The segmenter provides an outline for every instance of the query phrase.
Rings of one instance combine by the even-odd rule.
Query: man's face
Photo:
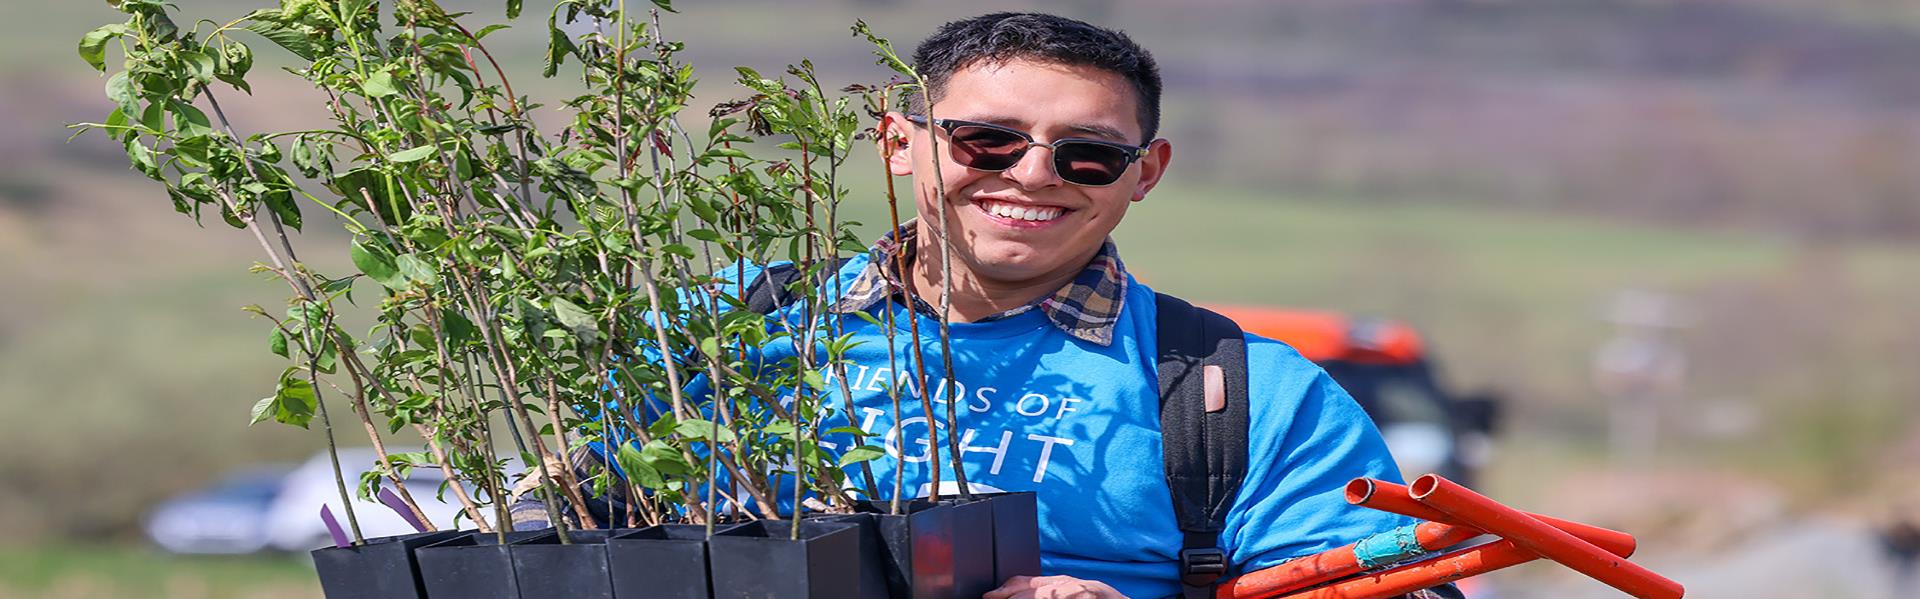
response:
[[[1122,219],[1129,204],[1143,199],[1159,180],[1172,154],[1166,141],[1154,141],[1148,155],[1137,161],[1112,185],[1093,187],[1066,182],[1055,172],[1052,149],[1034,146],[1012,167],[996,173],[966,168],[953,160],[947,133],[938,127],[914,125],[895,112],[885,122],[889,133],[910,141],[888,156],[889,170],[896,175],[912,175],[925,242],[931,243],[939,222],[934,164],[938,163],[947,198],[946,210],[956,268],[965,268],[978,282],[1013,285],[1072,275],[1084,266]],[[1098,68],[1022,60],[996,64],[976,64],[952,74],[943,97],[933,107],[934,117],[989,123],[1025,132],[1042,144],[1067,137],[1096,139],[1132,145],[1141,143],[1138,102],[1131,85],[1121,75]],[[932,135],[939,135],[939,151],[934,153]]]

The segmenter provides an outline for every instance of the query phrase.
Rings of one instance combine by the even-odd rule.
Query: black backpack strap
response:
[[[1184,599],[1212,598],[1217,583],[1232,567],[1218,542],[1227,515],[1247,471],[1249,418],[1245,340],[1239,327],[1230,319],[1168,295],[1156,294],[1159,380],[1164,463],[1178,525],[1184,536],[1180,564]]]
[[[803,274],[797,264],[785,263],[764,268],[746,288],[741,297],[745,301],[747,309],[755,313],[770,314],[776,310],[795,301],[788,287]]]

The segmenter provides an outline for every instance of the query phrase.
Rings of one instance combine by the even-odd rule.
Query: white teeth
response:
[[[986,209],[989,213],[999,216],[1019,220],[1039,222],[1053,220],[1063,213],[1065,209],[1049,207],[1025,207],[1003,202],[986,202]]]

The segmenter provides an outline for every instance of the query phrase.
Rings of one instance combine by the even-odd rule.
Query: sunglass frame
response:
[[[997,124],[956,119],[932,118],[931,123],[945,131],[951,139],[956,129],[965,126],[979,127],[1008,133],[1023,139],[1028,145],[1020,150],[1013,163],[1001,169],[986,169],[964,164],[968,168],[985,172],[1003,172],[1019,162],[1035,146],[1046,147],[1053,151],[1053,159],[1050,163],[1056,175],[1064,181],[1086,187],[1106,187],[1117,183],[1131,165],[1149,154],[1151,142],[1137,146],[1128,144],[1097,139],[1072,137],[1063,138],[1050,142],[1039,142],[1029,133]],[[1116,173],[1114,180],[1101,184],[1092,184],[1069,180],[1061,169],[1059,152],[1060,145],[1087,144],[1112,148],[1123,152],[1126,161]],[[906,114],[907,121],[923,126],[929,124],[928,116],[917,114]]]

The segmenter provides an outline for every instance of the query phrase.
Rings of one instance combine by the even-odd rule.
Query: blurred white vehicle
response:
[[[267,512],[264,528],[266,544],[273,549],[301,552],[332,545],[333,541],[320,515],[321,506],[330,506],[343,531],[351,531],[346,514],[342,508],[329,457],[323,452],[312,457],[288,475],[280,493]],[[414,468],[404,483],[432,525],[444,530],[455,528],[460,509],[458,501],[450,490],[443,501],[436,498],[444,478],[437,468]],[[394,511],[383,504],[353,496],[353,508],[363,535],[372,538],[411,533],[414,529]],[[339,457],[351,496],[361,475],[377,461],[371,448],[341,449]],[[472,528],[474,524],[461,515],[457,528]]]
[[[144,528],[147,535],[160,548],[173,553],[209,554],[240,554],[257,552],[268,548],[264,533],[267,513],[278,496],[290,466],[262,466],[231,474],[208,488],[171,499],[157,506],[146,518]]]

